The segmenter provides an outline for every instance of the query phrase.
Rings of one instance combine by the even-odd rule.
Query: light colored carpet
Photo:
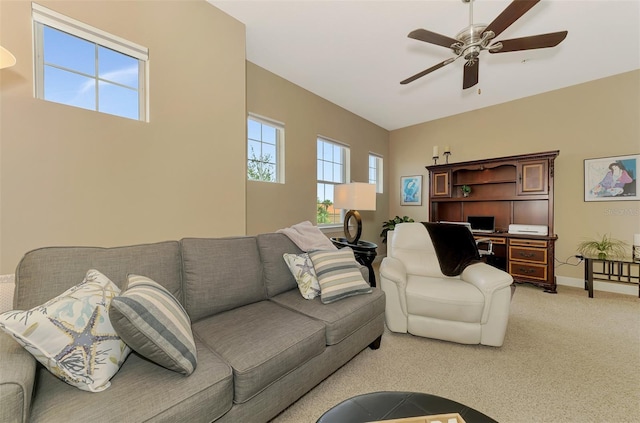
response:
[[[347,398],[364,393],[384,390],[425,392],[458,401],[482,412],[502,423],[562,422],[601,423],[640,422],[640,298],[597,291],[591,300],[583,289],[559,286],[557,295],[544,293],[541,289],[527,285],[518,285],[513,299],[505,342],[501,348],[463,345],[385,331],[380,350],[365,350],[273,420],[272,423],[313,423],[328,409]]]

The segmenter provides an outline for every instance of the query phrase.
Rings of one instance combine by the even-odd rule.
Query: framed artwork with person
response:
[[[608,201],[631,200],[639,200],[637,176],[640,162],[640,153],[635,155],[617,156],[584,160],[584,201]]]

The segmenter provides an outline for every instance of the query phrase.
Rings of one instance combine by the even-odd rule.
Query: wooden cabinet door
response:
[[[448,171],[434,172],[431,175],[431,197],[451,197],[451,172],[447,170]]]
[[[545,160],[532,160],[530,161],[519,161],[517,166],[518,180],[518,195],[547,194],[548,192],[548,162]]]

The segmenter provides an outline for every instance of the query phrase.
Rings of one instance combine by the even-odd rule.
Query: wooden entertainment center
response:
[[[467,221],[467,216],[495,216],[495,232],[476,237],[490,238],[493,244],[493,256],[488,257],[488,262],[509,272],[517,283],[529,283],[542,287],[548,292],[556,293],[554,265],[554,248],[557,237],[554,231],[554,160],[560,154],[558,150],[546,152],[438,165],[425,166],[429,172],[429,220],[433,222],[442,221]],[[509,233],[510,224],[544,226],[548,228],[547,235],[539,235],[532,233]],[[462,185],[470,187],[471,191],[468,196],[463,196]]]

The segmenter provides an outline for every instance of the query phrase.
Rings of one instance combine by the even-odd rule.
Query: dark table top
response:
[[[321,416],[317,423],[361,423],[384,420],[452,413],[457,413],[468,423],[497,423],[495,420],[465,405],[445,398],[423,393],[385,391],[383,392],[375,392],[361,395],[345,400],[329,410]]]

